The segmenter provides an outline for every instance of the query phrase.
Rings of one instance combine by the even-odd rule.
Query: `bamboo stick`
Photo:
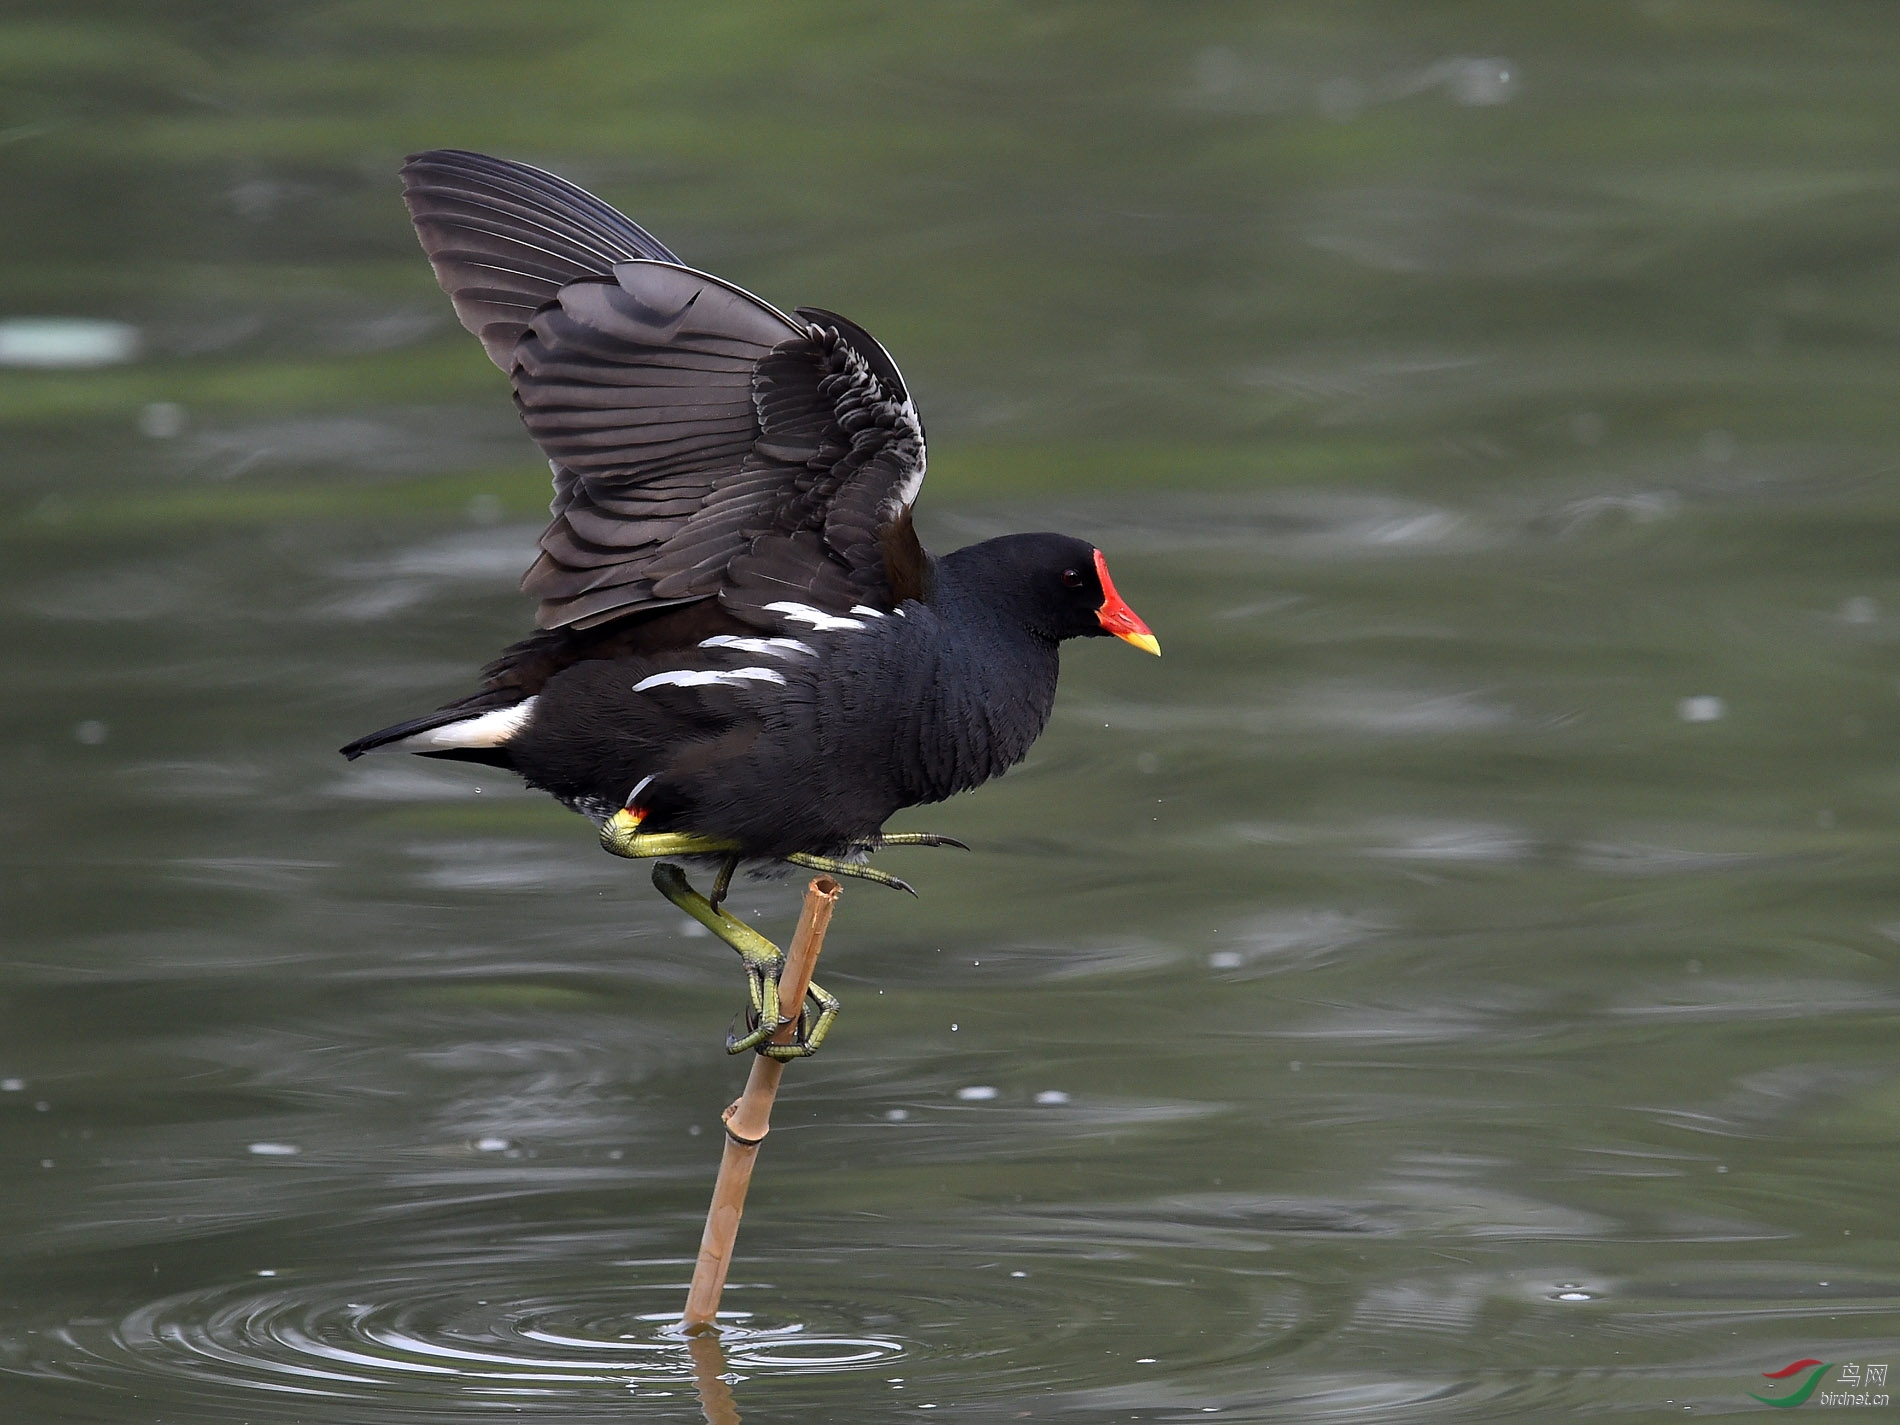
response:
[[[769,1131],[769,1118],[786,1062],[756,1055],[743,1093],[724,1113],[726,1140],[681,1325],[688,1331],[706,1331],[714,1326],[759,1145]],[[833,909],[842,889],[828,876],[818,876],[808,884],[800,918],[780,979],[780,1005],[793,1018],[773,1035],[772,1043],[790,1043],[795,1037],[798,1018]]]

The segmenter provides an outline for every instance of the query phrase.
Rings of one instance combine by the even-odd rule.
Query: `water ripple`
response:
[[[115,1321],[86,1317],[40,1333],[42,1355],[23,1364],[25,1373],[46,1379],[136,1389],[142,1399],[183,1408],[227,1407],[253,1393],[348,1401],[358,1408],[357,1421],[426,1417],[495,1401],[689,1389],[698,1375],[688,1340],[676,1325],[685,1267],[676,1260],[625,1263],[576,1281],[569,1262],[533,1281],[518,1261],[505,1273],[489,1260],[333,1280],[287,1273],[170,1295],[139,1307]],[[721,1312],[722,1368],[741,1374],[812,1374],[892,1364],[907,1353],[903,1339],[851,1330],[846,1309],[805,1301],[806,1319],[795,1321],[744,1311]]]

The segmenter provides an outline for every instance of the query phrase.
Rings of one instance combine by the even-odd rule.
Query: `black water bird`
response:
[[[416,154],[404,166],[405,198],[423,247],[462,321],[511,379],[522,420],[551,463],[554,515],[521,588],[540,599],[538,629],[487,667],[481,691],[348,744],[348,758],[382,747],[506,768],[596,821],[607,849],[629,857],[720,857],[713,896],[701,898],[670,863],[655,869],[659,889],[741,953],[749,973],[751,1031],[727,1043],[789,1058],[817,1047],[837,1004],[816,986],[795,1045],[767,1044],[779,1024],[777,948],[719,908],[737,864],[772,859],[910,888],[862,861],[882,845],[958,844],[930,834],[882,834],[892,813],[976,786],[1021,761],[1052,711],[1062,640],[1109,633],[1156,654],[1157,640],[1115,591],[1101,553],[1082,540],[1046,533],[1000,536],[935,559],[919,545],[910,514],[925,474],[924,430],[895,362],[863,328],[832,312],[801,307],[792,315],[686,264],[639,226],[583,190],[537,168],[463,151]]]

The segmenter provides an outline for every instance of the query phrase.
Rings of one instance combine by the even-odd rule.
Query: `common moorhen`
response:
[[[935,559],[920,546],[910,515],[926,471],[924,431],[900,373],[884,347],[851,320],[816,308],[788,315],[729,283],[690,268],[645,230],[590,194],[543,170],[474,153],[445,150],[414,155],[403,168],[406,200],[422,245],[462,322],[512,380],[518,411],[553,470],[552,518],[521,588],[539,598],[538,629],[486,667],[481,691],[349,743],[347,758],[383,747],[507,768],[596,822],[607,849],[627,857],[720,857],[712,897],[699,896],[674,865],[656,867],[655,885],[739,952],[748,968],[751,1030],[726,1044],[792,1058],[817,1048],[838,1003],[815,985],[795,1044],[767,1043],[780,1024],[778,948],[719,908],[741,860],[779,861],[906,888],[863,860],[880,846],[961,844],[936,835],[880,831],[899,808],[941,800],[996,776],[1023,758],[1051,714],[1063,639],[1109,634],[1156,654],[1157,639],[1115,591],[1099,549],[1056,533],[1002,535]]]

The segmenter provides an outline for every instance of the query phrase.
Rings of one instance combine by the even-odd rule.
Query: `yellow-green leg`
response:
[[[747,1034],[728,1033],[725,1046],[730,1054],[752,1049],[774,1059],[787,1060],[809,1056],[822,1044],[841,1008],[840,1001],[814,982],[808,987],[805,1003],[800,1006],[798,1037],[790,1044],[768,1042],[785,1021],[777,991],[785,957],[774,943],[720,909],[739,862],[737,843],[694,833],[644,833],[640,829],[644,814],[629,806],[607,820],[600,830],[603,847],[614,854],[635,859],[693,855],[723,855],[710,900],[693,889],[679,867],[662,862],[653,873],[654,884],[671,902],[741,955],[747,972],[750,1026]],[[793,853],[783,858],[789,863],[829,874],[866,880],[916,894],[903,880],[857,862],[805,853]],[[956,839],[931,833],[892,833],[863,846],[867,852],[882,846],[946,845],[969,849]]]
[[[770,1044],[771,1037],[786,1021],[777,992],[785,958],[777,946],[748,926],[718,909],[691,887],[679,867],[664,862],[654,868],[653,883],[666,898],[740,954],[747,970],[750,1026],[747,1034],[727,1033],[726,1052],[735,1054],[751,1049],[772,1058],[784,1060],[810,1056],[821,1044],[841,1008],[839,1001],[815,983],[808,985],[807,999],[812,1007],[801,1006],[798,1037],[791,1044]]]
[[[730,854],[739,850],[738,843],[695,833],[645,833],[640,830],[643,815],[632,808],[623,808],[601,826],[600,836],[603,848],[614,854],[633,859],[710,854]]]
[[[789,863],[831,875],[862,879],[917,895],[914,888],[903,880],[861,863],[807,853],[792,852],[782,858]]]
[[[740,863],[740,858],[736,855],[728,855],[723,862],[717,876],[712,890],[708,898],[710,905],[716,910],[722,905],[728,894],[733,877]]]
[[[730,1054],[762,1046],[784,1021],[778,995],[778,983],[785,959],[778,947],[750,927],[718,909],[691,887],[680,867],[664,862],[654,867],[653,884],[670,901],[736,951],[744,963],[748,978],[751,1030],[744,1036],[728,1033],[726,1047]]]
[[[797,1036],[794,1042],[785,1044],[767,1042],[756,1047],[759,1054],[778,1060],[788,1060],[810,1056],[820,1047],[841,1007],[839,1000],[814,983],[808,983],[806,1005],[801,1016]],[[811,1010],[814,1005],[818,1008],[815,1019]]]

